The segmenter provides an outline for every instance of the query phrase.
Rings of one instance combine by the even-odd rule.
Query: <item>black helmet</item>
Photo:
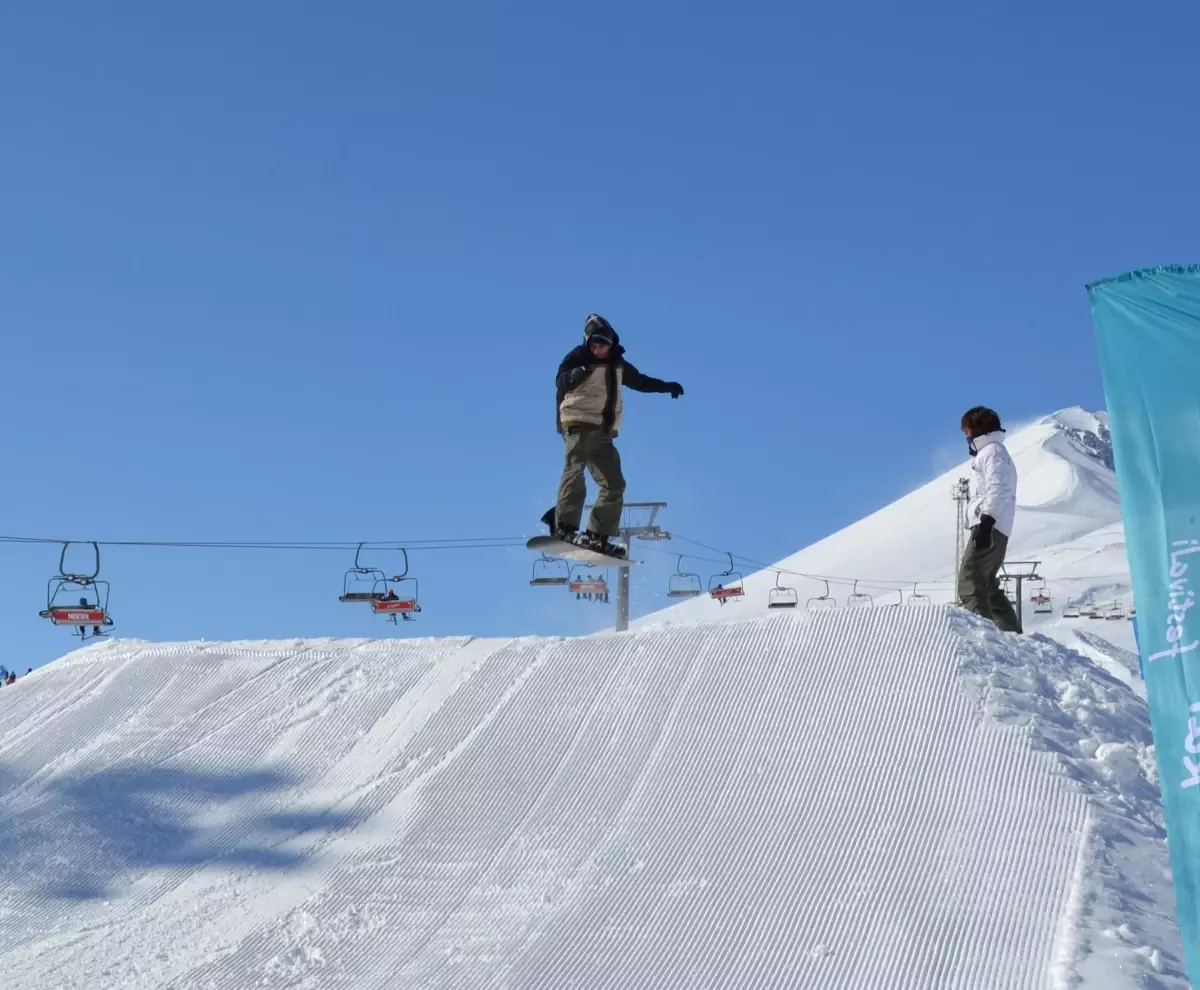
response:
[[[585,344],[590,344],[594,341],[612,346],[616,343],[617,336],[611,324],[603,317],[595,313],[591,313],[585,322],[584,335]]]

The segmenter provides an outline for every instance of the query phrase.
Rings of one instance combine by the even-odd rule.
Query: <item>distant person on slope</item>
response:
[[[622,385],[641,392],[668,393],[675,399],[684,393],[682,385],[643,375],[624,358],[624,350],[614,329],[604,317],[591,313],[585,322],[584,343],[570,351],[560,364],[556,380],[558,428],[566,443],[566,456],[556,507],[541,517],[555,537],[583,548],[619,557],[624,556],[624,549],[610,540],[619,533],[625,486],[619,454],[613,443],[622,424]],[[578,533],[586,497],[585,467],[600,487],[585,533]]]
[[[1005,594],[998,577],[1005,556],[1015,517],[1017,477],[1015,465],[1003,442],[1004,434],[998,413],[980,405],[967,411],[961,419],[962,432],[967,437],[973,470],[978,477],[975,496],[970,503],[971,537],[962,560],[958,579],[960,604],[967,610],[992,620],[999,630],[1020,633],[1022,629],[1014,607]]]

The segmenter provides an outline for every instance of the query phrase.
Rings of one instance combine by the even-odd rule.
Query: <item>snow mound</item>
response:
[[[1055,754],[1062,770],[1089,799],[1068,910],[1060,920],[1061,944],[1053,971],[1056,986],[1123,987],[1112,972],[1114,966],[1131,978],[1133,973],[1155,974],[1157,981],[1129,983],[1138,986],[1187,986],[1174,911],[1169,865],[1161,853],[1166,839],[1148,711],[1142,698],[1136,698],[1126,678],[1114,677],[1043,635],[1018,646],[1018,638],[997,632],[991,625],[957,612],[954,623],[964,643],[960,669],[989,719],[1024,729],[1032,748]]]
[[[1184,987],[1145,704],[1125,685],[1051,640],[1011,637],[950,608],[846,609],[579,639],[326,641],[158,646],[111,643],[41,669],[0,694],[0,833],[8,840],[0,871],[0,961],[6,985],[23,988],[392,988],[396,987],[655,988],[1103,987]]]

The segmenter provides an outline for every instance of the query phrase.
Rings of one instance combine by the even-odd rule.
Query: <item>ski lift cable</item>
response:
[[[486,537],[372,541],[349,540],[345,541],[181,541],[159,540],[68,540],[60,538],[0,536],[0,542],[45,544],[80,543],[98,543],[103,546],[210,548],[285,549],[309,549],[352,550],[360,545],[382,549],[406,547],[437,548],[462,544],[525,544],[526,537]]]
[[[829,575],[801,572],[760,561],[739,553],[732,555],[744,562],[775,573],[821,581],[827,580],[833,583],[853,585],[856,581],[865,587],[872,587],[882,589],[901,589],[909,586],[913,583],[911,579],[902,581],[886,579],[865,579],[834,575]],[[672,537],[677,538],[712,551],[728,556],[728,551],[723,551],[673,532]],[[920,582],[930,588],[938,585],[933,582]],[[951,587],[952,583],[947,582],[943,586]],[[724,561],[709,561],[717,564]]]
[[[739,561],[759,567],[762,572],[766,572],[816,581],[823,581],[852,587],[857,582],[861,587],[887,591],[900,591],[913,585],[913,580],[902,581],[878,579],[870,580],[841,576],[813,574],[765,564],[736,553],[732,555]],[[937,590],[952,590],[956,585],[951,581],[919,581],[922,588]],[[690,559],[715,564],[727,565],[729,555],[727,552],[721,559],[691,554],[687,555]],[[646,550],[669,556],[678,556],[673,552],[650,547]]]
[[[743,562],[776,574],[800,577],[818,581],[828,581],[835,584],[853,585],[855,578],[801,572],[766,563],[736,552],[734,557]],[[1038,576],[1049,586],[1069,590],[1066,581],[1078,581],[1103,582],[1107,579],[1119,580],[1128,576],[1124,574],[1114,574],[1075,576],[1067,574],[1052,578]],[[913,580],[901,581],[879,578],[875,579],[858,579],[858,583],[864,587],[890,590],[907,588],[913,585]],[[729,553],[672,531],[672,537],[712,551],[726,557]],[[922,581],[918,582],[922,588],[938,590],[953,589],[957,585],[952,581]],[[725,559],[694,557],[715,564],[726,563]]]
[[[346,541],[231,541],[141,540],[104,540],[92,541],[66,540],[61,538],[0,535],[0,543],[34,545],[94,542],[101,546],[155,549],[221,549],[323,551],[344,552],[362,546],[377,550],[400,549],[435,551],[462,549],[474,550],[519,548],[526,545],[525,537],[468,537],[413,540]],[[708,562],[726,564],[731,556],[777,574],[820,580],[829,580],[834,583],[852,585],[856,579],[837,576],[815,575],[772,566],[740,554],[730,554],[698,541],[680,536],[685,541],[720,554],[726,559],[694,558]],[[906,586],[912,582],[883,582],[858,579],[860,584],[869,587]]]
[[[129,540],[68,540],[60,538],[0,535],[0,544],[61,545],[69,543],[96,543],[100,546],[155,549],[222,549],[323,551],[344,552],[361,546],[376,550],[442,551],[523,548],[526,544],[526,537],[465,537],[426,539],[358,541],[243,541]],[[913,585],[913,580],[869,579],[802,572],[766,563],[742,554],[729,552],[674,532],[674,538],[720,555],[718,559],[691,554],[692,559],[728,566],[732,558],[774,574],[850,586],[857,582],[861,587],[885,590],[902,590]],[[1079,576],[1063,575],[1046,579],[1046,586],[1068,593],[1071,589],[1065,581],[1103,582],[1107,579],[1121,579],[1125,574]],[[954,582],[920,581],[921,587],[930,590],[954,589]],[[677,553],[647,547],[651,551],[678,557]]]
[[[852,588],[856,582],[862,588],[886,592],[901,591],[913,585],[914,581],[873,581],[841,576],[829,576],[806,573],[773,566],[760,566],[760,572],[844,586]],[[956,586],[952,581],[919,581],[920,587],[927,590],[942,591],[952,591]],[[728,565],[728,555],[723,559],[712,558],[698,555],[687,555],[692,559],[718,565]],[[670,551],[664,551],[647,548],[649,552],[656,552],[670,556]],[[734,553],[736,559],[749,563],[748,559]]]
[[[337,542],[233,541],[104,540],[68,540],[56,538],[0,536],[0,543],[37,545],[75,543],[96,543],[100,546],[146,548],[288,550],[345,552],[361,546],[376,550],[409,550],[492,549],[496,548],[525,547],[526,537],[460,538],[434,540],[352,541]]]
[[[913,580],[869,579],[801,572],[766,563],[739,553],[733,553],[734,557],[743,562],[777,574],[799,577],[819,581],[827,581],[837,584],[852,585],[856,582],[864,587],[888,590],[902,590],[913,584]],[[720,554],[724,557],[728,557],[730,553],[672,531],[672,537]],[[921,581],[922,586],[929,588],[954,588],[954,582],[937,582]],[[710,558],[695,557],[710,563],[724,563],[727,561]],[[668,551],[657,551],[663,553]]]

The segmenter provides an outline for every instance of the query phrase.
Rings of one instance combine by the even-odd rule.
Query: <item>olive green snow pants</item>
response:
[[[958,578],[958,597],[963,608],[993,621],[998,629],[1009,632],[1023,632],[1014,607],[1005,594],[998,577],[999,571],[1004,561],[1009,537],[993,528],[991,536],[991,546],[983,549],[977,549],[974,545],[973,536],[968,542],[961,565]]]
[[[578,529],[582,516],[586,497],[585,466],[599,486],[599,492],[592,510],[588,526],[591,531],[611,537],[619,535],[625,485],[619,454],[613,443],[613,436],[602,428],[570,427],[563,432],[566,445],[565,463],[559,490],[555,518],[558,526]]]

